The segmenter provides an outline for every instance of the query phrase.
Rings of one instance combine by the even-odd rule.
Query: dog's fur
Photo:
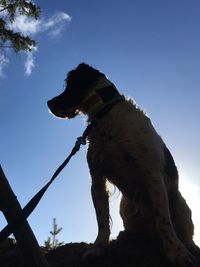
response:
[[[178,190],[178,173],[173,159],[169,151],[164,143],[153,127],[149,118],[131,101],[120,95],[121,101],[112,106],[100,119],[94,114],[87,114],[83,104],[86,94],[94,89],[99,80],[107,80],[106,76],[97,70],[86,64],[82,63],[76,69],[69,72],[66,80],[66,89],[62,94],[47,102],[52,113],[57,116],[63,118],[72,118],[80,113],[83,113],[89,116],[88,121],[96,121],[95,125],[90,132],[88,138],[89,144],[87,157],[92,180],[91,192],[96,214],[98,225],[98,235],[95,242],[95,246],[101,244],[106,245],[109,240],[110,231],[109,224],[109,212],[108,193],[106,187],[106,179],[118,187],[122,194],[122,198],[120,206],[120,214],[123,220],[124,228],[131,231],[157,237],[161,240],[166,256],[177,266],[188,266],[193,260],[188,250],[193,244],[193,224],[191,218],[191,212],[185,201]]]

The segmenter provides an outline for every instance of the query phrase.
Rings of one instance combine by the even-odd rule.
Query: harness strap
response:
[[[89,88],[87,93],[81,104],[85,113],[89,116],[90,119],[95,117],[98,118],[97,114],[101,112],[105,108],[111,105],[112,102],[115,102],[116,99],[121,98],[122,98],[118,91],[113,83],[109,81],[106,77],[104,77],[100,79],[90,88]]]
[[[124,98],[121,96],[117,98],[111,102],[104,106],[104,108],[103,108],[98,112],[95,114],[95,117],[99,119],[100,119],[112,109],[116,104],[121,102],[124,101]]]

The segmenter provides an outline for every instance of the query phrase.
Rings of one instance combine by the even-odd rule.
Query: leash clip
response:
[[[86,139],[82,136],[80,137],[78,137],[76,142],[78,146],[79,145],[86,145]]]
[[[81,145],[86,145],[86,138],[85,138],[82,136],[81,136],[77,138],[74,148],[72,150],[71,154],[74,155],[79,151]]]

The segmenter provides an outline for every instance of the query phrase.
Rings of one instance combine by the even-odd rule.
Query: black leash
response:
[[[87,127],[83,133],[82,136],[78,137],[74,147],[69,155],[65,160],[57,169],[48,183],[29,201],[23,209],[21,214],[12,222],[10,223],[5,227],[3,229],[0,233],[0,242],[7,238],[13,231],[14,228],[18,227],[20,223],[27,219],[28,217],[36,207],[39,202],[46,191],[55,179],[60,173],[68,163],[73,155],[75,155],[79,150],[81,145],[85,145],[86,144],[86,140],[89,132],[93,126],[95,122],[91,122]]]

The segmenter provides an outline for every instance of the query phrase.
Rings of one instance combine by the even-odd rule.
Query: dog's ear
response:
[[[81,63],[77,66],[76,70],[90,70],[92,67],[89,65],[83,62]]]
[[[84,63],[82,63],[78,65],[77,68],[69,72],[65,81],[66,83],[66,90],[74,90],[79,93],[79,95],[85,94],[85,91],[93,85],[99,78],[104,76],[105,78],[105,75],[96,69],[95,69],[89,65]]]

